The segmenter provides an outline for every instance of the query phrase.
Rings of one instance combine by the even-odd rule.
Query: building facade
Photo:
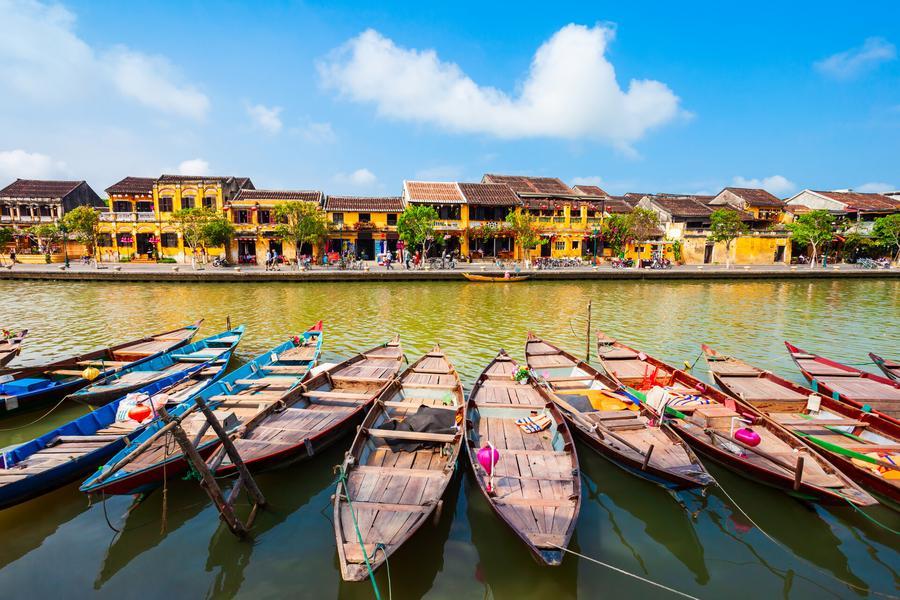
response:
[[[366,260],[377,259],[387,251],[396,252],[398,248],[397,218],[404,209],[403,197],[347,196],[327,196],[324,201],[324,207],[331,225],[331,230],[327,242],[328,252],[333,255],[348,252]]]
[[[278,226],[277,207],[290,202],[301,202],[310,203],[322,210],[323,193],[318,191],[292,190],[275,190],[244,188],[240,190],[233,200],[225,205],[226,213],[235,228],[235,236],[230,245],[229,256],[240,264],[262,264],[267,253],[271,251],[288,261],[295,261],[300,254],[312,255],[318,252],[314,248],[299,248],[278,238],[276,230]]]

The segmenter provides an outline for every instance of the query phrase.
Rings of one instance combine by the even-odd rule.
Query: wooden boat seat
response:
[[[590,375],[580,375],[578,376],[572,376],[550,377],[545,380],[552,383],[578,382],[585,381],[593,381],[594,377]]]
[[[710,368],[715,373],[723,376],[746,377],[756,377],[760,375],[761,371],[745,364],[727,360],[723,360],[714,363]]]
[[[122,366],[130,364],[132,361],[104,360],[85,360],[76,362],[78,365],[87,367],[90,366]]]
[[[452,411],[456,412],[457,407],[453,406],[435,405],[426,404],[423,402],[409,402],[387,401],[383,403],[385,407],[391,408],[410,409],[418,409],[419,407],[424,405],[434,409],[440,409]]]
[[[369,400],[375,397],[375,393],[346,392],[342,391],[311,390],[302,394],[305,398],[312,398],[339,399],[362,400]]]
[[[792,418],[784,418],[776,417],[776,421],[780,424],[790,426],[804,426],[799,428],[808,427],[817,428],[821,428],[825,426],[841,426],[864,427],[869,424],[862,421],[851,419],[814,419]]]
[[[332,382],[339,383],[372,383],[381,384],[389,380],[391,377],[368,377],[352,376],[334,375],[330,377]]]
[[[448,368],[439,369],[435,368],[430,369],[428,368],[416,368],[411,371],[412,373],[427,374],[449,375],[453,372]]]
[[[534,497],[508,497],[495,498],[494,502],[501,505],[526,505],[536,507],[555,507],[574,506],[576,500],[572,498],[556,498]]]
[[[646,377],[651,377],[655,371],[657,374],[657,379],[661,380],[670,375],[666,369],[662,368],[657,368],[636,358],[611,361],[607,366],[616,378],[636,379]]]
[[[860,378],[836,377],[819,377],[819,382],[831,389],[856,401],[864,400],[879,401],[877,400],[892,401],[900,400],[900,389],[893,386],[868,379]]]
[[[273,377],[268,376],[255,379],[238,379],[233,382],[234,385],[244,385],[254,387],[264,386],[267,387],[281,387],[288,388],[296,384],[297,379],[293,377]]]
[[[600,358],[607,360],[635,359],[639,356],[633,351],[621,348],[609,348],[607,349],[602,349],[598,350]]]
[[[371,437],[383,439],[396,439],[416,441],[426,441],[447,443],[451,442],[456,438],[457,434],[441,434],[410,431],[401,431],[377,429],[367,429],[367,434]]]
[[[305,366],[277,365],[269,365],[260,368],[265,372],[280,374],[301,375],[305,375],[309,369]]]
[[[361,474],[372,473],[386,475],[417,477],[431,478],[432,477],[442,477],[446,475],[446,471],[442,469],[428,469],[414,468],[388,467],[364,465],[360,465],[352,468],[350,472],[351,476],[357,473]]]
[[[798,366],[813,376],[827,375],[836,376],[859,376],[859,374],[848,370],[821,363],[814,360],[798,360]]]
[[[735,395],[749,401],[766,400],[797,401],[806,401],[806,396],[765,378],[757,377],[746,377],[740,376],[736,377],[730,376],[721,378],[724,385],[730,388]]]

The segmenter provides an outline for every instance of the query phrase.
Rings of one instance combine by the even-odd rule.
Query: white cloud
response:
[[[745,178],[741,176],[737,176],[733,178],[733,185],[746,188],[759,188],[764,189],[777,196],[784,196],[796,189],[796,184],[781,175],[775,175],[761,179],[757,178]]]
[[[0,185],[5,185],[16,178],[33,179],[39,179],[57,177],[65,175],[67,171],[65,163],[53,159],[47,155],[39,153],[31,153],[21,149],[6,151],[0,151]]]
[[[374,185],[377,181],[377,177],[373,172],[366,168],[360,168],[349,174],[341,173],[337,174],[334,178],[337,183],[346,184],[359,187]]]
[[[891,184],[882,182],[867,182],[855,188],[855,191],[865,193],[882,193],[898,189],[897,187]]]
[[[167,59],[161,56],[152,56],[133,51],[121,46],[101,57],[102,64],[106,66],[111,80],[121,94],[145,106],[162,112],[199,120],[203,119],[209,110],[210,103],[208,98],[192,86],[178,82],[178,75],[176,70]]]
[[[205,160],[201,158],[196,158],[183,161],[177,166],[177,173],[181,175],[208,175],[210,171],[209,168],[209,163]]]
[[[163,113],[197,119],[203,118],[209,109],[209,100],[205,95],[183,82],[177,70],[164,57],[147,55],[120,45],[106,51],[94,49],[74,32],[75,16],[60,4],[44,4],[35,0],[0,0],[0,95],[20,104],[25,101],[59,105],[101,96],[110,88],[139,104]]]
[[[897,56],[895,46],[883,38],[875,37],[867,38],[862,46],[850,49],[830,56],[815,63],[814,68],[822,74],[828,77],[839,80],[846,80],[851,79],[865,72],[873,69],[882,63],[895,60]]]
[[[572,185],[586,185],[602,187],[603,181],[601,177],[597,176],[585,176],[583,177],[574,177],[572,180]]]
[[[498,89],[477,84],[457,64],[442,61],[434,50],[405,49],[371,29],[348,41],[317,65],[323,84],[353,101],[375,104],[380,115],[397,120],[434,124],[452,132],[485,134],[508,139],[544,137],[569,139],[586,138],[602,140],[626,151],[650,129],[671,121],[681,114],[678,97],[664,84],[654,80],[631,80],[626,91],[619,86],[614,68],[604,55],[615,31],[604,24],[591,27],[571,24],[559,30],[537,50],[519,94],[514,97]]]
[[[270,134],[276,134],[280,132],[283,125],[280,116],[282,109],[281,107],[267,107],[261,104],[247,106],[246,109],[248,114],[256,127]]]

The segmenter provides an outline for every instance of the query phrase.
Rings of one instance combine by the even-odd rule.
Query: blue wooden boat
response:
[[[233,330],[208,337],[200,341],[176,348],[166,353],[121,369],[105,377],[99,378],[88,385],[70,394],[67,399],[94,406],[101,406],[128,393],[183,370],[189,370],[196,364],[211,361],[223,360],[222,355],[230,352],[236,336],[238,340],[244,331],[237,333]]]
[[[220,441],[214,432],[206,426],[206,418],[197,408],[196,398],[201,397],[214,411],[227,432],[235,431],[241,420],[238,415],[254,413],[266,406],[274,406],[279,398],[292,394],[299,394],[303,389],[300,385],[317,361],[321,348],[323,334],[320,321],[316,326],[260,355],[173,409],[169,414],[180,418],[182,427],[194,443],[200,455],[206,460],[219,447]],[[102,493],[107,495],[140,493],[149,491],[157,487],[166,479],[180,476],[188,470],[188,463],[175,443],[167,433],[170,428],[160,421],[155,421],[142,431],[129,447],[124,448],[82,484],[81,491],[90,494]],[[306,359],[296,360],[292,355],[301,350],[313,350]],[[253,404],[230,407],[230,400],[238,397]]]
[[[71,393],[87,385],[90,381],[84,374],[92,375],[94,379],[105,376],[139,362],[147,360],[190,342],[202,322],[202,318],[191,325],[80,355],[56,361],[46,365],[14,369],[0,370],[0,417],[6,416],[40,408],[58,402]]]
[[[0,458],[0,509],[9,507],[53,490],[80,478],[129,445],[152,421],[142,423],[126,417],[122,421],[117,417],[123,397],[61,426],[35,439],[4,452]],[[218,356],[216,360],[194,364],[188,369],[180,370],[139,389],[137,393],[160,401],[162,393],[166,395],[167,406],[176,406],[212,384],[224,374],[228,362],[243,333],[242,326],[227,332],[233,341],[227,352]]]

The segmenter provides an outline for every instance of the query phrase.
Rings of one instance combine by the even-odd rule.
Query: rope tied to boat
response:
[[[337,465],[334,470],[337,475],[336,482],[341,484],[344,489],[345,493],[343,497],[346,499],[352,519],[357,539],[360,545],[365,564],[368,571],[370,581],[372,585],[376,600],[381,600],[381,596],[369,558],[361,532],[358,526],[358,522],[356,516],[349,493],[348,482],[343,465]],[[340,499],[336,497],[336,502]]]
[[[870,521],[874,524],[895,535],[900,535],[900,531],[893,529],[877,520],[873,517],[867,513],[854,503],[848,498],[844,496],[845,501],[855,510],[861,514]]]
[[[67,398],[68,397],[63,397],[58,403],[45,413],[36,419],[30,422],[20,426],[7,428],[0,428],[0,432],[20,430],[31,426],[36,424],[53,413],[56,409],[60,407]]]
[[[562,546],[554,544],[547,544],[560,550],[571,554],[580,558],[607,568],[622,574],[633,578],[676,595],[694,600],[699,600],[699,598],[657,582],[604,562],[577,552]]]

